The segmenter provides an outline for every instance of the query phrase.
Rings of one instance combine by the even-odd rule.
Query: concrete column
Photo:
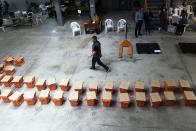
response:
[[[96,13],[95,0],[89,0],[90,4],[90,14],[91,18],[95,15],[93,14],[97,14]]]
[[[56,14],[57,20],[57,24],[61,26],[65,25],[64,24],[64,20],[62,14],[60,3],[60,0],[53,0],[53,3],[55,7]]]

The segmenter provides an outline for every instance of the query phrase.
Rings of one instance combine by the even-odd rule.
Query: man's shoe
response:
[[[93,67],[89,68],[92,70],[95,70],[95,68]]]

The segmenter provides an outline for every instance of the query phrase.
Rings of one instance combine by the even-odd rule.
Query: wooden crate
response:
[[[177,87],[176,82],[173,80],[165,80],[164,83],[164,87],[165,91],[175,91],[175,90]]]
[[[61,106],[63,103],[64,102],[63,91],[55,91],[54,95],[52,100],[55,105],[57,106]]]
[[[17,92],[13,93],[9,98],[11,102],[12,100],[13,105],[15,106],[19,106],[23,103],[24,99],[23,97],[23,93]]]
[[[36,92],[37,91],[28,91],[24,93],[24,99],[27,103],[29,105],[35,105],[37,101]]]
[[[157,92],[153,93],[150,93],[150,102],[152,107],[156,108],[160,107],[162,100],[159,93]]]
[[[192,91],[194,89],[192,89],[188,80],[179,80],[179,85],[181,92],[186,91]]]
[[[151,84],[151,91],[152,93],[159,92],[161,87],[159,80],[152,80],[150,86]]]
[[[50,78],[46,81],[49,82],[47,84],[49,89],[52,90],[56,90],[57,88],[56,79],[54,78]]]
[[[4,103],[9,103],[10,102],[9,97],[13,94],[13,90],[9,89],[6,89],[2,90],[2,91],[0,96]]]
[[[108,107],[111,106],[112,100],[112,92],[110,91],[104,91],[102,95],[102,102],[104,107]]]
[[[26,76],[28,77],[24,77],[24,82],[27,86],[29,88],[34,88],[35,84],[35,76]]]
[[[4,62],[6,66],[9,65],[13,65],[14,64],[14,60],[13,56],[10,55],[4,58]]]
[[[167,106],[174,106],[176,103],[176,98],[173,91],[164,91],[164,105]]]
[[[42,105],[48,104],[50,100],[50,94],[49,96],[50,92],[49,90],[41,90],[39,96],[39,101],[40,101]]]
[[[74,91],[70,93],[69,96],[69,100],[72,107],[75,107],[79,105],[79,92],[78,91]]]
[[[12,82],[13,85],[17,88],[21,88],[23,84],[23,76],[14,76]]]
[[[98,87],[98,82],[94,82],[96,81],[92,82],[89,84],[89,91],[93,91],[97,94],[98,94],[98,90],[99,92]]]
[[[15,62],[16,66],[20,67],[21,66],[24,64],[24,57],[22,56],[18,56],[15,58]]]
[[[44,79],[40,79],[42,78],[38,79],[35,85],[37,87],[38,91],[44,90],[46,87],[46,80]]]
[[[86,98],[87,102],[87,105],[90,106],[94,106],[96,103],[97,97],[96,96],[96,92],[94,91],[91,91],[87,92]]]
[[[114,85],[113,81],[106,81],[105,85],[104,89],[105,87],[105,91],[110,91],[112,94],[114,91]]]
[[[145,91],[144,87],[144,83],[141,81],[136,81],[134,87],[136,92],[144,92]]]
[[[120,93],[120,98],[121,108],[128,108],[130,103],[130,99],[131,101],[130,97],[128,93]]]
[[[138,107],[144,107],[146,102],[146,97],[145,92],[137,92],[135,93],[136,103]]]
[[[14,76],[10,76],[6,75],[6,77],[5,75],[1,81],[2,84],[6,87],[10,87],[12,85],[11,81],[12,83],[13,77]]]
[[[74,90],[79,92],[79,96],[82,95],[83,91],[83,83],[85,82],[81,81],[80,81],[76,82],[76,84]]]
[[[119,90],[120,88],[120,93],[127,93],[129,90],[129,82],[128,82],[124,80],[123,79],[120,83]]]
[[[196,103],[196,97],[193,91],[184,91],[183,96],[184,98],[184,102],[185,106],[194,106]]]
[[[59,84],[60,87],[62,91],[69,91],[70,87],[70,80],[68,79],[62,79]]]
[[[15,67],[12,65],[7,65],[9,66],[5,66],[4,69],[3,69],[6,75],[13,75],[15,71]]]

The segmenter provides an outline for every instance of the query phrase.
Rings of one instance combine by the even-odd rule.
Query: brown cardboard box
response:
[[[37,87],[38,91],[44,90],[46,87],[46,80],[44,79],[40,79],[42,78],[38,79],[35,85]]]
[[[55,91],[54,95],[52,101],[53,99],[53,103],[57,106],[61,106],[63,103],[64,102],[63,91]]]
[[[55,78],[50,78],[49,77],[48,82],[47,84],[49,89],[52,90],[56,90],[57,88],[57,86]]]
[[[6,66],[9,65],[13,65],[14,63],[14,58],[10,55],[4,58],[4,62]]]
[[[164,83],[164,87],[165,91],[174,91],[177,86],[175,81],[173,80],[165,80]]]
[[[96,103],[96,98],[97,100],[96,93],[95,91],[90,91],[88,92],[87,93],[86,97],[87,101],[87,105],[90,106],[94,106]]]
[[[13,75],[15,71],[15,67],[11,65],[6,66],[4,67],[4,71],[6,75]]]
[[[75,107],[79,105],[79,92],[78,91],[74,91],[69,94],[69,99],[71,106]]]
[[[152,79],[151,84],[152,93],[159,92],[161,87],[159,80],[153,80]]]
[[[16,88],[21,88],[23,84],[23,76],[14,76],[13,80],[12,81],[12,85],[13,83]]]
[[[23,93],[17,92],[16,92],[9,97],[10,101],[12,101],[13,105],[15,106],[19,106],[23,103],[24,99],[23,97]]]
[[[104,107],[108,107],[111,106],[112,100],[112,92],[110,91],[103,91],[102,98],[103,105]]]
[[[5,64],[0,64],[0,72],[3,71],[4,65]]]
[[[92,82],[89,84],[89,91],[94,91],[97,95],[98,91],[98,82],[94,82],[96,81]]]
[[[140,81],[136,81],[134,87],[136,92],[144,92],[145,91],[144,87],[144,83]]]
[[[4,103],[9,103],[10,102],[9,98],[13,93],[14,92],[10,89],[5,89],[3,90],[2,91],[0,97],[1,97]]]
[[[144,107],[146,102],[146,97],[145,92],[137,92],[135,93],[136,99],[136,103],[138,107]]]
[[[2,85],[1,80],[3,79],[4,75],[2,74],[0,74],[0,87]]]
[[[104,89],[105,87],[105,91],[109,91],[113,93],[114,91],[114,86],[113,81],[106,81],[105,85]]]
[[[71,81],[68,79],[62,79],[59,84],[60,87],[62,91],[69,91],[70,87],[69,82]]]
[[[155,108],[161,107],[160,106],[162,101],[159,93],[157,92],[155,93],[150,93],[150,98],[151,106]]]
[[[183,94],[185,106],[194,106],[196,103],[196,97],[193,91],[184,91],[184,94]]]
[[[22,56],[17,56],[15,59],[16,66],[20,66],[19,67],[23,65],[24,63],[24,57]]]
[[[27,103],[29,105],[35,105],[37,101],[36,92],[34,91],[28,91],[24,93],[24,99]]]
[[[83,83],[85,82],[81,81],[77,81],[79,82],[76,82],[75,89],[74,90],[79,92],[79,96],[82,95],[83,91]]]
[[[174,92],[170,91],[164,91],[164,105],[167,106],[174,106],[176,103],[176,98],[174,94]]]
[[[6,75],[6,77],[5,75],[1,81],[2,85],[3,83],[5,87],[10,87],[12,83],[10,82],[13,80],[13,76],[10,76]]]
[[[128,93],[120,93],[120,98],[121,108],[128,108],[130,103],[130,97]]]
[[[28,77],[24,77],[24,82],[27,86],[29,88],[33,88],[35,84],[35,77],[33,76],[26,76]]]
[[[128,82],[124,80],[123,79],[120,83],[119,90],[120,88],[120,93],[127,93],[129,89],[129,82]]]
[[[47,104],[49,103],[50,99],[50,94],[49,96],[50,92],[49,90],[41,90],[40,94],[39,95],[39,101],[40,101],[42,105]]]
[[[192,89],[188,80],[179,80],[179,85],[180,89],[182,92],[185,91],[192,91]]]

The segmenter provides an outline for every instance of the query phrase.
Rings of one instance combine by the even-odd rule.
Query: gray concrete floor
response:
[[[34,75],[40,78],[56,77],[57,81],[63,78],[71,78],[72,86],[78,80],[85,80],[85,89],[90,81],[97,80],[102,89],[106,80],[113,80],[117,89],[121,79],[129,80],[132,89],[134,81],[141,80],[145,82],[146,89],[149,85],[150,80],[155,79],[161,80],[170,79],[174,80],[185,79],[189,80],[194,88],[196,83],[196,60],[195,62],[196,55],[186,54],[182,54],[178,46],[178,42],[196,42],[195,32],[187,32],[181,37],[166,33],[155,32],[150,36],[143,36],[137,39],[133,36],[134,29],[132,29],[128,36],[134,46],[134,56],[131,60],[124,58],[121,62],[117,57],[117,51],[119,43],[124,39],[124,33],[111,32],[106,35],[104,32],[97,36],[102,44],[103,62],[110,66],[112,71],[107,73],[99,66],[97,71],[89,70],[91,59],[87,57],[91,51],[91,35],[82,35],[73,38],[69,25],[70,21],[67,21],[64,27],[58,27],[51,19],[46,25],[13,29],[9,29],[6,33],[0,33],[0,60],[2,61],[5,56],[9,54],[15,56],[20,54],[25,57],[25,64],[22,68],[17,68],[15,75]],[[132,103],[129,109],[121,109],[119,103],[119,98],[117,92],[113,97],[114,103],[112,107],[108,108],[104,108],[100,100],[96,107],[87,107],[85,100],[85,94],[81,97],[82,103],[79,107],[75,108],[71,107],[67,100],[62,107],[56,107],[51,101],[49,105],[41,105],[38,101],[35,106],[30,107],[24,102],[18,109],[11,104],[5,104],[0,100],[0,127],[2,131],[37,131],[55,131],[64,130],[77,131],[81,130],[86,131],[90,130],[101,131],[153,131],[196,131],[196,107],[184,107],[181,94],[177,93],[178,103],[176,107],[161,107],[157,109],[151,108],[149,104],[144,108],[139,108],[135,106],[134,95],[132,95]],[[159,43],[163,53],[159,55],[141,55],[136,53],[135,44],[138,42],[157,42]],[[22,92],[28,90],[24,84],[23,88],[13,90]],[[69,92],[64,95],[67,98]]]

